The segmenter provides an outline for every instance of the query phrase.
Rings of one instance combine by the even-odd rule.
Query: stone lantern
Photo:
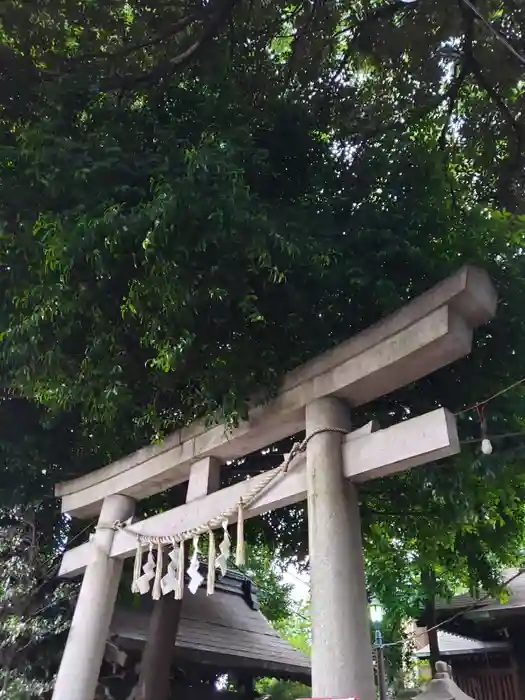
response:
[[[443,661],[436,662],[436,673],[435,678],[430,681],[424,691],[415,697],[414,700],[474,700],[460,689],[450,676],[450,667]]]

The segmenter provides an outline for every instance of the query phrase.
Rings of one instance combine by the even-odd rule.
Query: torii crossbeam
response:
[[[214,464],[244,456],[305,429],[307,435],[326,428],[343,430],[316,434],[307,445],[306,456],[295,458],[288,471],[273,482],[245,512],[247,518],[308,498],[312,628],[312,677],[314,697],[358,696],[361,700],[373,700],[375,696],[356,484],[437,460],[460,451],[454,417],[443,408],[380,431],[372,424],[350,433],[350,407],[360,405],[414,381],[470,353],[473,329],[492,318],[496,309],[496,293],[485,271],[467,266],[390,317],[287,375],[275,400],[263,407],[255,402],[247,421],[228,434],[222,425],[209,428],[197,423],[168,437],[160,446],[148,447],[91,474],[56,487],[64,512],[76,517],[90,517],[100,513],[99,526],[92,540],[65,553],[60,570],[61,576],[85,575],[53,695],[54,700],[92,700],[121,573],[122,559],[134,555],[135,541],[125,532],[113,532],[106,524],[132,516],[134,502],[188,480],[198,498],[172,510],[149,518],[133,526],[139,532],[176,534],[199,526],[237,502],[256,482],[255,478],[209,494],[206,486],[199,490],[199,479]]]

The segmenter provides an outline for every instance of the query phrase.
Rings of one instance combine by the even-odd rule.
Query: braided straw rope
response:
[[[232,506],[204,524],[176,534],[166,535],[150,535],[138,531],[127,522],[116,521],[112,526],[101,525],[97,527],[121,531],[135,537],[137,545],[136,549],[133,580],[131,590],[135,593],[146,594],[150,589],[150,584],[153,578],[152,598],[157,601],[164,594],[173,591],[176,599],[181,599],[183,595],[185,576],[185,543],[189,540],[193,540],[193,553],[187,573],[190,580],[188,587],[193,594],[197,591],[204,579],[199,571],[198,548],[200,536],[208,534],[209,540],[207,590],[208,595],[214,594],[216,570],[218,567],[224,576],[230,552],[230,538],[228,532],[229,519],[237,514],[237,533],[236,566],[241,567],[245,565],[244,519],[244,511],[256,501],[267,487],[287,471],[293,459],[300,453],[304,452],[310,440],[316,435],[326,432],[346,433],[348,431],[337,428],[323,428],[314,431],[301,442],[294,443],[291,450],[279,467],[263,474],[262,478],[256,479],[253,488]],[[169,566],[166,574],[163,578],[163,545],[171,545],[173,549],[169,557],[171,561],[178,563]],[[219,527],[223,527],[224,537],[219,547],[221,554],[216,558],[215,537],[213,531]],[[149,552],[146,564],[142,567],[143,549],[144,544],[149,545]],[[158,555],[153,558],[153,550],[156,546]]]
[[[241,510],[250,507],[259,497],[265,489],[282,475],[287,472],[292,461],[297,455],[305,451],[310,440],[317,435],[327,432],[347,434],[346,430],[338,428],[326,428],[315,430],[302,441],[294,443],[290,452],[278,467],[264,474],[263,478],[257,481],[253,488],[235,504],[204,524],[173,535],[150,535],[140,532],[124,522],[116,521],[111,528],[130,534],[135,537],[143,544],[159,545],[185,542],[199,536],[204,535],[222,526]]]

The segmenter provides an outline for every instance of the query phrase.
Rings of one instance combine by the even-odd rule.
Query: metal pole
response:
[[[384,653],[384,648],[382,636],[380,629],[375,629],[375,644],[377,668],[378,689],[379,693],[379,700],[387,700],[387,690],[385,666]]]

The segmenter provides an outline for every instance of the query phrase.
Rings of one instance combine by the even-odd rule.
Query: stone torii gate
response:
[[[120,579],[123,559],[134,556],[137,542],[127,531],[115,531],[109,524],[132,517],[135,502],[189,480],[187,503],[134,524],[134,532],[172,536],[199,527],[230,508],[229,523],[237,521],[233,506],[256,487],[258,482],[269,478],[264,474],[217,491],[211,474],[231,459],[240,458],[303,430],[310,436],[305,455],[296,456],[289,469],[269,484],[244,511],[245,519],[307,498],[311,576],[312,650],[313,697],[358,697],[362,700],[374,700],[375,694],[357,491],[357,484],[431,462],[459,452],[455,418],[442,408],[379,431],[373,423],[351,432],[350,410],[416,380],[470,353],[474,329],[494,316],[497,296],[485,271],[468,266],[384,320],[287,375],[276,398],[267,405],[254,405],[247,421],[228,433],[224,427],[194,424],[169,436],[161,445],[147,447],[97,471],[57,486],[56,493],[62,500],[62,512],[81,519],[99,515],[99,524],[91,541],[65,552],[59,574],[70,577],[84,573],[83,581],[53,694],[53,700],[93,700],[94,693]]]

